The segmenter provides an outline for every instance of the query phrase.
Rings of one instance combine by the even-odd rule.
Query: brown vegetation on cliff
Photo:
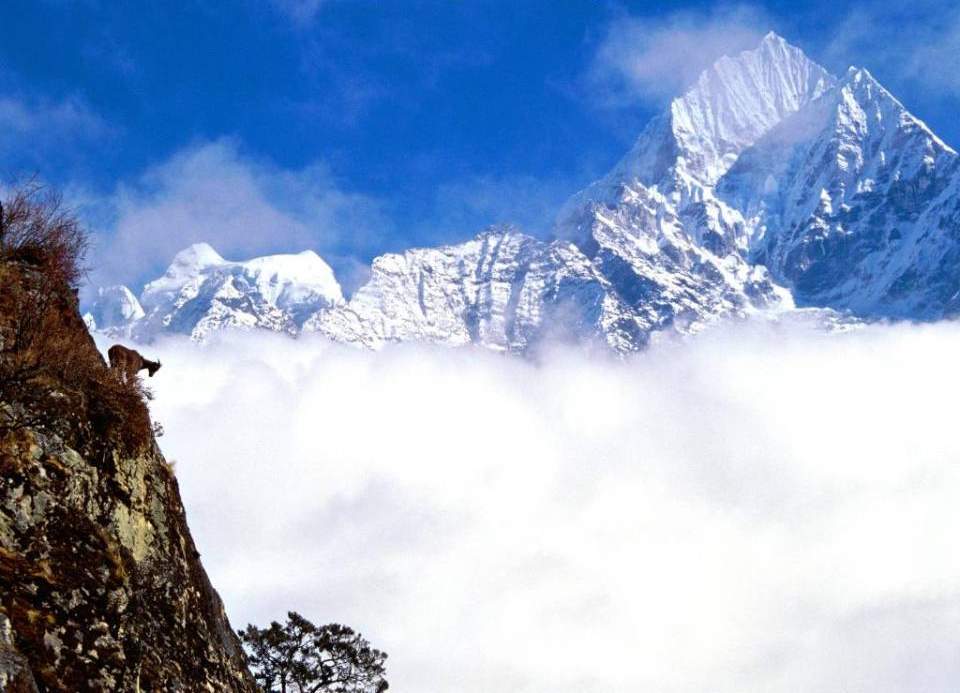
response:
[[[145,398],[150,394],[137,382],[122,383],[106,369],[79,315],[75,291],[87,245],[85,232],[63,208],[59,199],[33,186],[16,193],[3,204],[0,216],[0,400],[0,434],[28,427],[60,435],[75,449],[96,455],[98,445],[118,445],[131,454],[145,448],[153,438]]]

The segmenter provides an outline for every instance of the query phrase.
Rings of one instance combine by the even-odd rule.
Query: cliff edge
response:
[[[176,479],[155,442],[141,386],[122,384],[107,367],[86,330],[73,291],[28,262],[0,261],[0,691],[256,691],[236,636],[202,566],[189,531]]]

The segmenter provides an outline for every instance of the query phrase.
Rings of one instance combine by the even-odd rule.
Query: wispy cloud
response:
[[[394,237],[398,228],[391,214],[399,202],[343,189],[323,162],[293,171],[247,155],[234,140],[225,139],[188,146],[105,196],[77,186],[67,187],[67,197],[97,231],[92,259],[95,269],[89,280],[90,287],[127,282],[136,293],[140,282],[161,272],[176,252],[195,242],[208,242],[228,259],[244,259],[262,253],[297,251],[308,248],[318,251],[332,266],[348,295],[368,279],[370,258],[389,249],[403,249]],[[561,202],[576,188],[574,182],[520,175],[500,177],[478,176],[441,183],[420,218],[411,221],[403,237],[415,237],[419,244],[460,242],[493,224],[511,224],[540,237],[548,233]]]
[[[0,164],[10,168],[35,166],[56,159],[81,145],[99,140],[112,132],[112,128],[80,97],[72,96],[62,99],[38,98],[15,93],[0,96]]]
[[[313,248],[335,262],[339,257],[369,251],[391,227],[378,200],[362,194],[342,190],[324,164],[318,163],[299,170],[284,169],[244,154],[235,142],[225,139],[188,146],[166,161],[145,171],[138,179],[120,185],[114,194],[101,202],[101,217],[112,216],[103,234],[98,238],[96,283],[104,281],[130,282],[163,267],[175,252],[194,242],[206,241],[227,257],[247,257],[268,252],[286,252]]]
[[[335,348],[321,341],[262,337],[230,338],[201,349],[175,341],[153,347],[166,366],[155,379],[155,414],[167,429],[161,445],[173,459],[203,559],[236,624],[263,623],[293,607],[315,621],[350,622],[388,652],[393,687],[415,693],[485,693],[496,690],[603,692],[633,690],[693,692],[953,692],[960,677],[956,625],[960,612],[960,569],[954,529],[960,522],[960,439],[954,433],[960,327],[948,324],[926,327],[878,327],[840,336],[785,329],[727,329],[655,349],[625,364],[559,351],[536,365],[481,352],[401,348],[378,354]]]
[[[275,9],[288,19],[298,28],[307,28],[314,22],[322,7],[327,0],[270,0]]]
[[[246,155],[236,141],[223,139],[190,145],[104,196],[76,186],[67,187],[67,197],[98,231],[94,251],[95,267],[90,286],[129,282],[136,293],[139,282],[162,271],[175,253],[193,242],[206,241],[229,259],[244,259],[257,254],[315,249],[331,264],[348,294],[368,279],[370,258],[388,250],[402,250],[405,244],[397,240],[413,238],[420,245],[463,241],[492,224],[511,224],[540,237],[548,233],[560,204],[576,187],[572,181],[524,176],[477,176],[441,183],[419,217],[399,231],[392,214],[401,201],[345,190],[322,162],[294,171]]]
[[[921,1],[907,5],[882,2],[856,4],[832,30],[831,39],[825,50],[825,59],[840,65],[848,63],[856,56],[866,56],[871,69],[904,81],[917,80],[928,91],[947,91],[953,98],[960,97],[960,72],[957,68],[960,51],[960,7]]]
[[[592,99],[599,106],[618,107],[635,105],[639,102],[660,102],[679,93],[694,80],[700,72],[721,56],[754,47],[771,25],[764,11],[752,5],[733,5],[702,11],[684,11],[659,16],[643,17],[620,14],[609,23],[598,44],[594,58],[583,81]]]

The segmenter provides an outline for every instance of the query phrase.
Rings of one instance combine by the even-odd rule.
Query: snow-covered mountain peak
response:
[[[244,266],[250,271],[263,276],[272,283],[285,282],[297,282],[314,285],[322,289],[331,295],[340,295],[341,289],[334,276],[333,270],[318,254],[311,250],[295,254],[281,254],[265,256],[238,263]]]
[[[956,271],[958,199],[954,186],[958,176],[958,155],[863,68],[852,67],[834,88],[766,134],[740,156],[715,190],[723,202],[743,214],[750,239],[750,260],[765,265],[777,281],[788,287],[799,305],[851,310],[861,317],[925,317],[953,314],[960,303],[956,298],[960,276]]]
[[[723,56],[704,71],[684,94],[674,99],[666,110],[647,125],[631,150],[608,175],[571,198],[559,215],[561,235],[567,235],[564,221],[588,203],[618,204],[625,187],[644,186],[674,198],[679,205],[703,200],[707,189],[712,188],[736,161],[740,154],[784,120],[835,87],[837,79],[777,34],[769,32],[756,47],[734,56]]]
[[[956,151],[934,133],[924,122],[915,116],[865,68],[850,66],[844,78],[839,84],[839,108],[866,113],[866,109],[872,109],[875,118],[884,118],[883,113],[899,119],[898,127],[919,130],[930,142],[931,146],[939,150],[954,153]]]
[[[788,43],[785,38],[776,33],[774,30],[771,30],[766,33],[762,39],[761,44],[786,44]]]
[[[136,297],[125,285],[113,285],[98,288],[94,302],[84,317],[86,322],[91,328],[110,333],[122,333],[126,330],[128,325],[144,317],[145,313]]]
[[[317,332],[337,341],[377,348],[392,342],[425,341],[455,346],[474,343],[496,350],[524,351],[533,348],[548,336],[605,343],[615,350],[630,351],[639,347],[647,337],[641,322],[615,293],[597,268],[575,245],[560,241],[544,242],[511,229],[491,228],[460,244],[410,250],[379,256],[372,264],[370,281],[356,292],[347,304],[317,314],[304,324],[303,330]]]
[[[314,251],[308,250],[295,254],[279,254],[259,257],[241,262],[227,261],[207,243],[196,243],[177,253],[163,276],[147,284],[140,299],[146,307],[168,299],[171,293],[180,293],[185,286],[199,283],[213,273],[242,274],[251,280],[269,301],[273,302],[283,297],[302,296],[312,294],[323,298],[332,304],[343,300],[341,288],[334,275],[332,268]]]
[[[879,99],[888,101],[900,109],[906,110],[902,103],[879,82],[865,67],[850,66],[844,78],[839,82],[840,90],[857,95],[864,100],[874,100]]]
[[[177,253],[171,262],[170,269],[175,269],[187,271],[201,270],[207,267],[223,264],[227,261],[210,245],[204,242],[199,242],[191,245]]]
[[[177,253],[163,276],[146,284],[140,297],[141,313],[128,319],[129,334],[138,339],[148,340],[162,332],[185,333],[200,341],[213,331],[225,328],[260,328],[296,334],[305,320],[314,314],[343,303],[343,293],[331,267],[312,249],[294,254],[269,255],[239,262],[226,260],[207,243],[196,243]]]
[[[312,249],[296,254],[281,254],[255,258],[244,263],[238,263],[255,283],[261,295],[268,301],[284,309],[292,309],[296,306],[306,304],[313,306],[319,302],[333,305],[343,301],[342,289],[335,277],[332,268],[317,254]]]
[[[167,301],[171,295],[178,293],[185,285],[196,281],[198,277],[211,268],[223,266],[229,264],[213,247],[206,243],[202,242],[190,245],[176,254],[165,272],[163,276],[146,284],[140,297],[141,304],[148,309],[156,305]]]
[[[757,48],[743,52],[734,57],[724,56],[702,73],[694,85],[683,95],[672,102],[670,108],[672,130],[680,149],[678,168],[702,184],[713,185],[730,167],[740,153],[785,118],[825,92],[835,83],[835,79],[823,68],[811,60],[798,48],[789,44],[776,34],[769,33]]]

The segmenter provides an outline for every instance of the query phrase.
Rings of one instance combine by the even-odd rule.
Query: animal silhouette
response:
[[[145,358],[137,351],[118,344],[109,347],[108,354],[111,369],[117,372],[121,379],[128,383],[141,370],[146,369],[151,378],[161,366],[160,361],[152,361]]]

